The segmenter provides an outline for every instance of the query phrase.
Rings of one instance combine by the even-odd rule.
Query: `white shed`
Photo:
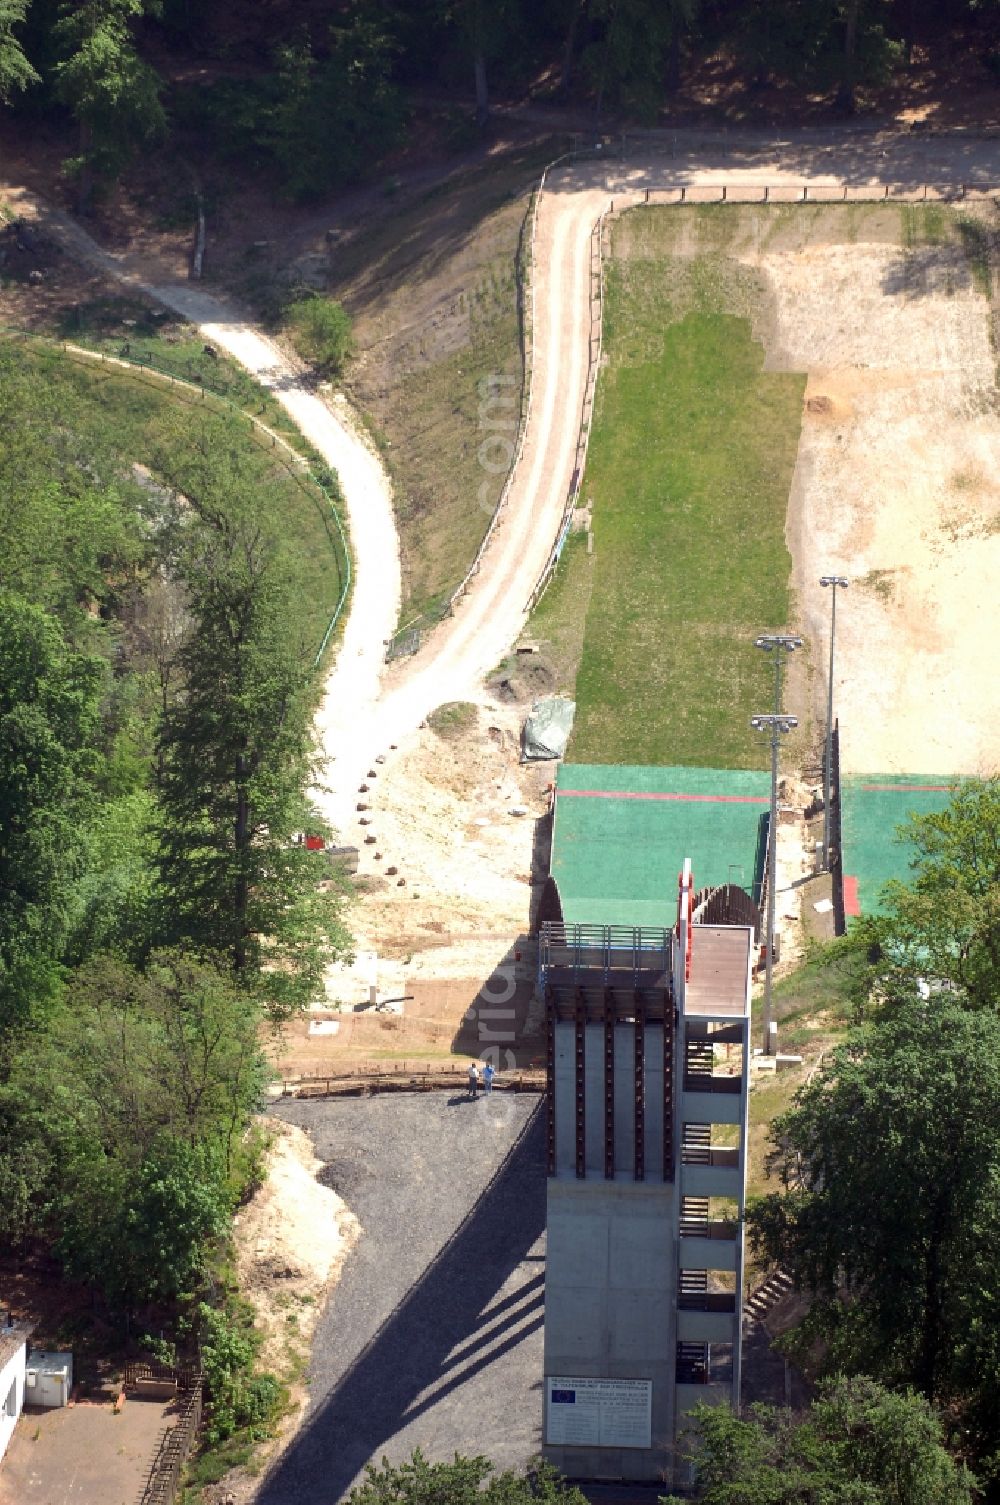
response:
[[[16,1422],[25,1402],[25,1380],[27,1345],[32,1329],[29,1324],[15,1323],[8,1314],[0,1328],[0,1459],[4,1455]]]
[[[27,1354],[25,1372],[25,1398],[27,1404],[34,1407],[55,1408],[64,1406],[68,1403],[73,1385],[73,1362],[72,1353],[67,1351],[53,1352],[32,1349]]]

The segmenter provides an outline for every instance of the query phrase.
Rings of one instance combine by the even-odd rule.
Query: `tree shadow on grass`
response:
[[[316,1409],[260,1490],[259,1505],[289,1505],[320,1500],[335,1505],[370,1459],[377,1461],[395,1436],[446,1400],[448,1409],[429,1425],[429,1434],[451,1429],[457,1438],[476,1436],[475,1416],[484,1406],[508,1408],[519,1399],[511,1394],[509,1369],[498,1379],[495,1403],[483,1372],[541,1328],[544,1293],[543,1268],[498,1302],[492,1300],[526,1259],[545,1228],[545,1120],[539,1104],[472,1209],[452,1237]],[[462,1396],[462,1388],[477,1379],[475,1391]]]

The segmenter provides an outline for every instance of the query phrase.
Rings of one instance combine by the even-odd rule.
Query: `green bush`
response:
[[[271,1373],[253,1374],[253,1367],[260,1345],[259,1335],[254,1331],[252,1309],[231,1299],[226,1309],[214,1308],[203,1302],[198,1307],[201,1332],[201,1356],[208,1392],[209,1410],[205,1433],[206,1442],[213,1447],[240,1432],[253,1441],[271,1434],[285,1395],[279,1382]]]
[[[353,352],[353,342],[350,318],[339,302],[315,294],[291,304],[288,315],[288,322],[294,346],[303,357],[332,375],[338,375]]]

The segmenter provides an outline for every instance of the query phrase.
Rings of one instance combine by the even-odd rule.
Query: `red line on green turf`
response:
[[[558,789],[556,797],[575,797],[626,800],[689,802],[749,803],[769,804],[769,796],[751,796],[679,793],[674,792],[666,793],[601,790],[576,790]]]
[[[844,874],[843,882],[844,910],[846,916],[857,917],[861,915],[861,909],[859,895],[859,881],[857,877]]]

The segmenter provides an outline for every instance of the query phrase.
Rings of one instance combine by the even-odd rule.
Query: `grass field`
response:
[[[778,1023],[779,1050],[783,1052],[803,1055],[802,1067],[783,1070],[772,1077],[757,1076],[750,1095],[748,1195],[752,1198],[776,1188],[766,1175],[766,1159],[770,1147],[770,1131],[773,1120],[791,1107],[795,1094],[830,1051],[845,1040],[851,1020],[852,963],[833,950],[817,949],[793,972],[776,983],[773,994],[773,1017]],[[761,1000],[755,999],[753,1009],[752,1038],[758,1041],[762,1037]]]
[[[529,640],[541,639],[545,644],[545,662],[554,675],[553,689],[558,693],[575,694],[577,672],[582,652],[594,573],[594,558],[588,553],[586,534],[574,532],[567,537],[557,570],[532,615],[525,637]],[[513,658],[504,667],[512,667]]]
[[[234,361],[223,354],[209,355],[204,340],[195,328],[139,300],[115,295],[74,304],[65,310],[54,331],[60,338],[112,356],[122,356],[201,387],[263,420],[304,456],[313,458],[307,441],[280,404]]]
[[[856,581],[855,612],[897,647],[883,670],[895,712],[890,717],[840,652],[849,692],[841,711],[874,767],[926,766],[898,745],[899,727],[919,724],[909,707],[921,694],[910,674],[909,642],[926,642],[925,580],[934,579],[939,622],[966,611],[968,599],[988,599],[986,550],[994,505],[991,463],[969,460],[984,450],[992,395],[981,381],[983,308],[996,211],[874,203],[839,205],[715,205],[632,209],[614,221],[606,272],[605,356],[583,490],[593,509],[592,585],[575,687],[579,714],[568,756],[575,761],[762,767],[766,752],[746,725],[752,712],[770,709],[773,692],[767,661],[750,646],[760,630],[801,629],[807,643],[793,664],[783,703],[800,717],[800,731],[785,743],[787,761],[804,767],[815,750],[825,615],[814,585],[832,557]],[[952,656],[953,681],[979,672],[955,632],[933,652]],[[545,598],[528,632],[541,641],[567,633]],[[580,561],[568,559],[549,588],[577,618],[580,605],[568,583]],[[971,597],[945,584],[938,548],[977,586]],[[791,598],[786,526],[795,551],[802,601]],[[918,451],[912,485],[900,481]],[[974,534],[984,540],[978,553],[964,547]],[[914,401],[903,405],[899,395],[913,384]],[[969,720],[983,696],[969,694]],[[958,731],[947,746],[963,757]]]
[[[342,579],[333,520],[323,495],[275,452],[255,441],[252,430],[234,414],[220,412],[212,403],[154,384],[148,377],[88,364],[41,344],[13,342],[10,349],[44,384],[46,405],[62,412],[76,434],[93,436],[94,445],[112,449],[121,459],[123,478],[129,478],[133,464],[145,465],[155,476],[167,461],[182,474],[187,456],[196,457],[200,441],[249,456],[256,484],[264,495],[276,538],[287,552],[307,608],[304,619],[307,642],[317,651],[342,591]]]
[[[336,252],[329,291],[344,302],[353,317],[358,355],[346,374],[346,390],[366,417],[392,475],[403,570],[403,623],[426,612],[431,620],[470,567],[500,495],[517,429],[523,386],[518,265],[530,189],[551,149],[543,146],[504,154],[485,167],[460,173],[375,222]]]
[[[764,371],[764,346],[753,336],[750,314],[763,295],[750,272],[706,254],[685,261],[667,256],[610,263],[607,271],[605,345],[609,365],[602,379],[583,489],[593,503],[595,543],[592,587],[576,688],[577,718],[569,755],[575,761],[754,767],[762,762],[762,746],[747,724],[750,712],[771,707],[771,671],[752,643],[756,632],[784,627],[788,619],[790,559],[784,541],[785,514],[798,437],[804,376]]]

